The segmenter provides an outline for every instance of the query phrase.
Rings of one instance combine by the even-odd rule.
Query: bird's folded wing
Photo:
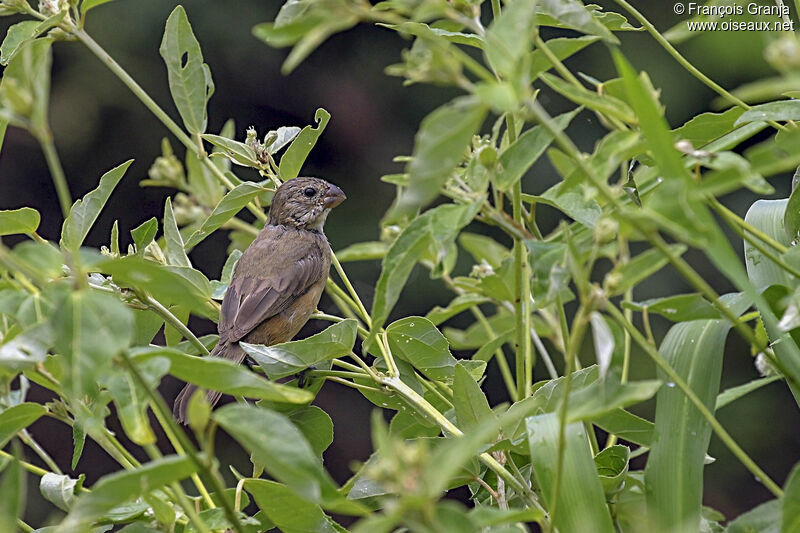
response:
[[[322,251],[319,246],[310,246],[299,256],[279,258],[274,257],[267,261],[260,270],[251,268],[240,268],[248,265],[239,265],[223,301],[219,326],[220,343],[239,341],[264,321],[280,312],[328,273],[323,271],[325,262]],[[249,259],[243,256],[240,262]]]

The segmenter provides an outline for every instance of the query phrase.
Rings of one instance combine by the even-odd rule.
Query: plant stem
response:
[[[684,380],[666,361],[658,352],[626,318],[615,306],[609,303],[605,310],[630,334],[633,339],[653,361],[684,394],[708,422],[714,432],[745,467],[755,476],[760,479],[764,486],[778,498],[783,497],[783,491],[747,454],[716,419],[711,411],[700,399]]]
[[[771,247],[780,253],[785,253],[788,249],[788,247],[777,241],[765,233],[745,221],[718,201],[715,197],[709,197],[709,203],[732,227],[736,226],[742,230],[751,234],[758,239]]]
[[[70,211],[72,204],[72,199],[65,174],[50,131],[46,131],[37,136],[53,181],[63,216],[66,218]]]
[[[205,346],[193,333],[187,326],[162,304],[157,300],[151,296],[147,295],[138,295],[139,299],[165,320],[171,326],[179,332],[192,344],[199,349],[201,354],[205,355],[209,355],[209,351]]]
[[[372,329],[372,324],[370,316],[354,288],[342,266],[333,250],[331,248],[331,256],[332,262],[339,276],[342,280],[349,293],[356,305],[356,310],[361,316],[368,328]]]
[[[511,400],[515,402],[519,400],[513,377],[501,345],[495,352],[495,359],[497,362]],[[490,338],[496,338],[497,334],[492,327],[481,310],[476,306],[469,308],[475,317],[482,325]]]
[[[34,531],[34,529],[29,525],[17,517],[16,522],[18,528],[25,533],[30,533]]]
[[[26,428],[18,432],[18,436],[22,442],[32,449],[53,472],[62,476],[63,473],[56,463],[50,456],[38,443],[30,434]]]
[[[17,460],[24,469],[31,473],[40,477],[50,472],[49,471],[27,462],[22,460],[17,459],[11,454],[1,449],[0,450],[0,457],[11,460]]]

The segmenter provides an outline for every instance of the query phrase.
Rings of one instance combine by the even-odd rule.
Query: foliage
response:
[[[798,466],[781,489],[717,422],[714,411],[771,382],[781,381],[800,403],[799,191],[782,200],[758,200],[742,220],[717,199],[743,187],[763,195],[773,191],[766,179],[799,166],[798,102],[762,88],[757,98],[776,100],[751,107],[746,88],[730,94],[693,67],[627,1],[616,2],[642,26],[637,28],[622,15],[574,0],[491,0],[389,0],[372,5],[358,0],[288,0],[273,21],[255,26],[254,35],[272,46],[292,47],[283,69],[288,73],[329,36],[360,23],[378,24],[411,41],[400,62],[386,70],[407,82],[452,86],[464,92],[423,119],[404,172],[382,178],[397,187],[397,200],[383,219],[379,239],[340,250],[328,291],[343,315],[314,315],[334,323],[319,335],[275,346],[243,345],[265,377],[224,360],[204,359],[216,337],[196,337],[187,325],[190,316],[215,319],[241,249],[259,232],[275,186],[297,175],[331,117],[319,108],[314,125],[282,127],[258,139],[254,128],[239,142],[232,122],[217,134],[206,131],[214,82],[186,13],[179,5],[168,18],[160,49],[181,127],[83,29],[86,16],[108,0],[42,0],[37,11],[24,0],[1,0],[0,15],[22,15],[0,45],[0,144],[7,126],[27,129],[42,145],[65,216],[59,244],[36,234],[42,216],[30,207],[0,212],[0,236],[26,235],[13,247],[0,243],[0,445],[17,437],[48,466],[44,470],[5,450],[0,485],[0,529],[33,530],[21,520],[26,471],[39,477],[42,496],[67,513],[59,524],[36,531],[169,531],[346,531],[331,515],[356,516],[352,531],[525,531],[534,522],[544,531],[721,531],[724,517],[702,506],[703,471],[712,432],[776,498],[731,521],[726,530],[795,530],[800,520]],[[78,40],[112,70],[187,149],[182,163],[166,140],[143,185],[173,188],[161,221],[150,219],[131,231],[132,245],[123,251],[116,222],[100,251],[82,245],[130,162],[103,174],[96,189],[73,202],[49,132],[47,112],[52,48],[61,40]],[[616,33],[648,30],[675,59],[734,107],[720,113],[704,113],[671,131],[649,76],[629,64]],[[327,380],[354,388],[377,407],[372,423],[373,454],[342,487],[326,472],[321,456],[334,437],[330,417],[310,402]],[[44,415],[70,426],[74,434],[73,469],[91,438],[122,466],[90,486],[66,475],[25,429]],[[167,373],[197,385],[260,401],[211,411],[200,393],[189,404],[189,424],[197,444],[176,424],[156,386]],[[389,318],[417,263],[453,292],[453,300],[420,316]],[[766,376],[719,394],[725,342],[733,328]],[[192,265],[192,249],[213,232],[231,230],[232,251],[218,280],[210,280]],[[575,76],[562,61],[592,44],[607,47],[619,77],[601,82]],[[228,487],[212,444],[221,428],[251,454],[252,473]],[[382,271],[369,312],[338,261],[382,260]],[[637,286],[669,264],[694,290],[636,302]],[[589,154],[581,153],[565,132],[578,114],[595,114],[608,131]],[[699,250],[739,292],[721,296],[681,257],[690,247]],[[522,179],[545,153],[563,180],[545,191],[523,192]],[[552,118],[536,97],[546,87],[575,105],[568,113]],[[630,381],[629,366],[635,352],[650,357],[659,380]],[[151,458],[142,464],[106,425],[112,402],[128,440]],[[487,373],[501,374],[510,403],[491,404],[482,389]],[[564,215],[557,229],[544,235],[536,221],[540,203]],[[653,312],[676,322],[663,340],[654,339],[649,320]],[[30,381],[52,392],[56,399],[45,405],[25,401]],[[722,231],[723,223],[744,239],[744,265]],[[655,397],[655,420],[640,419],[629,408]],[[458,486],[468,486],[472,508],[441,497]],[[230,164],[254,168],[264,181],[242,181]],[[475,319],[465,330],[441,325],[459,314]],[[597,365],[579,360],[590,331]],[[165,433],[175,453],[164,456],[155,443],[157,432]],[[777,132],[743,151],[738,147],[766,128]],[[457,268],[457,256],[466,251],[475,265],[469,273]],[[564,36],[543,40],[544,27],[563,29]],[[634,469],[630,460],[648,453],[644,469]],[[549,379],[534,381],[537,359]],[[500,239],[476,233],[492,225]],[[167,345],[152,344],[160,330]]]

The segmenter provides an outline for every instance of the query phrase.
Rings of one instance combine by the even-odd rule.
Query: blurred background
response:
[[[209,105],[209,131],[217,132],[228,118],[234,119],[239,140],[248,126],[255,126],[260,135],[279,126],[312,124],[316,108],[325,107],[333,117],[301,174],[324,177],[343,188],[349,199],[330,216],[325,230],[334,249],[378,237],[379,221],[393,199],[394,187],[379,181],[381,175],[402,171],[392,157],[410,154],[417,125],[428,112],[459,93],[453,89],[424,86],[403,87],[402,80],[384,75],[383,67],[399,61],[401,50],[411,45],[389,30],[364,25],[330,38],[289,76],[279,74],[286,51],[270,49],[250,35],[253,24],[273,20],[281,1],[241,0],[234,2],[187,0],[183,2],[217,86]],[[113,219],[118,216],[122,249],[130,242],[129,230],[151,217],[161,218],[168,189],[138,187],[169,133],[111,72],[79,43],[55,43],[50,111],[52,129],[74,199],[94,188],[101,173],[130,158],[136,158],[86,242],[90,246],[106,245]],[[158,52],[165,20],[177,3],[161,0],[114,1],[90,12],[87,30],[175,120],[179,118],[170,98],[164,66]],[[779,484],[783,483],[800,450],[800,414],[785,386],[775,383],[720,411],[719,418],[736,439]],[[0,210],[31,205],[42,213],[41,236],[58,241],[62,219],[53,186],[37,142],[25,131],[9,128],[0,155]],[[697,113],[713,109],[715,94],[688,74],[645,32],[620,33],[624,52],[638,69],[647,71],[660,93],[670,125],[675,128]],[[723,87],[731,88],[775,73],[764,60],[763,48],[769,36],[756,32],[707,32],[678,46],[688,59]],[[351,461],[364,461],[370,454],[369,417],[372,406],[356,392],[329,382],[316,401],[334,420],[335,440],[324,456],[328,467],[339,483],[351,475]],[[731,518],[771,497],[713,436],[710,451],[716,462],[706,467],[705,502]],[[434,305],[445,305],[453,295],[417,268],[393,316],[423,315]],[[70,429],[44,419],[32,427],[33,433],[67,473],[72,451]],[[726,352],[723,389],[756,378],[748,347],[731,334]],[[213,279],[218,278],[229,242],[223,231],[200,244],[192,255],[193,264]],[[597,43],[566,62],[570,68],[603,80],[616,77],[610,55]],[[673,270],[664,269],[637,291],[637,300],[688,290]],[[88,442],[77,472],[87,473],[87,485],[117,466],[102,450]],[[380,268],[378,261],[345,265],[359,292],[369,307]],[[605,133],[593,114],[583,112],[567,131],[585,152]],[[680,21],[671,3],[632,1],[662,32]],[[523,181],[523,191],[539,194],[559,179],[544,157]],[[52,506],[43,502],[32,478],[26,522],[41,525]],[[244,471],[248,461],[236,444],[222,436],[218,444],[222,460]],[[696,252],[688,256],[719,292],[731,291]],[[553,115],[572,106],[543,87],[540,99]],[[724,198],[725,203],[742,216],[755,197],[745,193]],[[650,363],[634,351],[634,378],[654,377],[655,372]],[[492,401],[506,401],[494,366],[487,387]],[[790,176],[774,177],[775,198],[788,196]],[[181,384],[167,379],[160,388],[170,402]],[[199,335],[216,331],[213,323],[197,321],[190,325]],[[321,331],[326,324],[311,321],[300,336]],[[19,17],[0,18],[1,35]],[[656,337],[662,337],[670,323],[655,321]],[[48,401],[45,391],[33,388],[31,400]],[[636,412],[651,417],[654,405],[646,404]],[[458,269],[467,273],[471,262],[462,256]],[[182,161],[183,149],[173,139],[172,144]],[[333,312],[332,304],[324,299],[320,307]],[[542,30],[545,39],[558,34]]]

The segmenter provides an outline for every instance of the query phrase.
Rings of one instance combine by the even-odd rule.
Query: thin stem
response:
[[[66,177],[51,134],[48,130],[37,136],[44,154],[47,165],[53,181],[64,218],[68,217],[72,204],[72,199]]]
[[[511,371],[501,346],[495,351],[495,360],[496,360],[510,397],[513,402],[518,401],[517,391]],[[486,331],[490,338],[496,338],[497,335],[493,328],[486,318],[482,311],[476,306],[472,306],[470,310]]]
[[[320,376],[325,377],[325,376],[345,378],[364,378],[369,376],[363,371],[355,372],[346,371],[324,370],[309,370],[305,373],[310,376]]]
[[[156,299],[148,295],[139,295],[139,299],[146,304],[155,312],[160,316],[171,326],[179,332],[192,344],[199,349],[201,354],[205,355],[209,355],[209,351],[205,346],[193,333],[187,326],[170,311]]]
[[[766,247],[758,240],[749,234],[742,228],[738,225],[734,223],[730,223],[731,228],[744,240],[759,251],[762,254],[786,272],[795,277],[800,277],[800,271],[787,263],[780,257]]]
[[[347,386],[351,388],[368,391],[374,393],[387,394],[386,391],[376,388],[346,380],[335,376],[326,376],[325,378],[326,380],[341,384]]]
[[[17,433],[21,441],[34,451],[53,472],[60,475],[63,473],[56,463],[50,456],[38,443],[26,429],[24,429]]]
[[[16,522],[18,528],[25,533],[30,533],[34,531],[34,529],[29,525],[17,517]]]
[[[735,225],[739,227],[773,248],[780,253],[785,253],[788,249],[788,247],[777,241],[765,233],[745,221],[725,206],[714,197],[709,197],[709,203],[731,226]]]
[[[331,256],[332,262],[338,274],[356,305],[358,313],[360,314],[368,328],[371,329],[372,325],[371,319],[366,309],[354,288],[342,266],[333,250],[331,250]]]
[[[40,477],[50,472],[49,471],[27,462],[16,458],[11,454],[1,449],[0,450],[0,457],[11,460],[17,460],[24,469],[31,473]]]
[[[767,489],[779,498],[783,496],[783,491],[747,454],[716,419],[711,411],[700,399],[684,380],[666,361],[658,352],[644,337],[625,317],[616,307],[609,303],[606,308],[607,312],[631,335],[633,339],[678,388],[684,393],[689,400],[700,412],[710,425],[714,432],[745,467],[764,484]]]

